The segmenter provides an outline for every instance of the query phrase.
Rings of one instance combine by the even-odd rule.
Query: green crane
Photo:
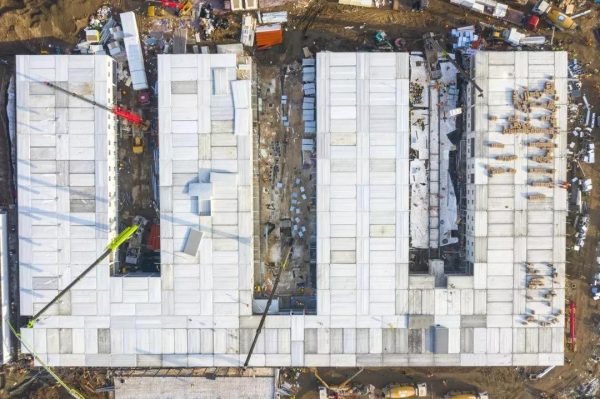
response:
[[[27,324],[27,328],[32,328],[46,310],[55,303],[73,287],[78,282],[90,272],[95,267],[100,263],[111,253],[115,251],[124,243],[131,238],[134,233],[138,230],[139,226],[137,225],[132,225],[124,230],[107,245],[105,251],[89,266],[79,275],[73,280],[39,311],[33,315]]]

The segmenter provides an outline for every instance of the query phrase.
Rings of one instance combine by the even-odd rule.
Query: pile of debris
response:
[[[204,2],[199,5],[198,16],[199,35],[201,39],[205,40],[209,40],[212,36],[215,30],[218,29],[227,30],[230,26],[229,20],[225,17],[219,17],[215,15],[213,8],[210,2]]]
[[[600,390],[600,380],[596,377],[586,381],[580,385],[577,389],[578,394],[580,394],[582,398],[591,398],[596,397],[596,393]]]
[[[302,209],[306,208],[307,204],[308,204],[307,200],[308,198],[306,194],[304,186],[301,185],[301,178],[296,178],[294,182],[294,187],[291,194],[291,204],[290,208],[291,216],[293,221],[292,226],[292,237],[296,237],[303,238],[306,233],[306,227],[305,222],[302,217]]]
[[[595,147],[592,134],[592,128],[588,127],[583,128],[577,127],[572,131],[572,135],[576,138],[576,141],[569,141],[568,147],[569,155],[573,155],[577,159],[583,162],[591,164],[595,163]]]
[[[475,48],[479,47],[480,41],[479,35],[475,34],[475,27],[471,25],[472,26],[468,26],[456,28],[451,30],[451,36],[453,40],[452,47],[454,51],[462,49],[466,49]]]
[[[574,250],[579,251],[585,245],[585,241],[587,237],[587,233],[589,228],[589,214],[585,213],[585,214],[576,217],[575,222],[576,233],[575,236],[575,243]]]
[[[411,104],[418,104],[422,102],[423,89],[423,85],[420,84],[415,82],[410,82],[409,91],[409,100]]]
[[[76,51],[82,54],[99,54],[97,55],[109,54],[118,61],[123,61],[125,58],[125,53],[119,42],[124,38],[122,30],[113,17],[112,10],[109,6],[101,6],[88,20],[88,24],[84,30],[84,39],[76,45]]]

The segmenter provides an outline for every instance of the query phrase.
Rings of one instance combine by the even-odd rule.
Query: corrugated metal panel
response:
[[[256,41],[256,45],[258,49],[267,48],[283,43],[283,33],[282,28],[280,24],[274,24],[272,25],[257,27],[255,35]]]

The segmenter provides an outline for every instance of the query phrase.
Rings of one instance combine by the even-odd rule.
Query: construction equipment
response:
[[[287,268],[287,265],[292,253],[292,243],[288,243],[288,250],[286,254],[281,263],[276,275],[274,283],[260,321],[252,343],[245,361],[244,364],[243,369],[246,369],[248,366],[259,336],[261,332],[263,327],[270,307],[276,292],[281,276],[282,272]]]
[[[134,233],[138,230],[139,226],[134,224],[124,230],[107,245],[105,251],[89,266],[79,275],[74,279],[61,291],[39,311],[31,317],[27,324],[27,328],[32,328],[44,312],[54,304],[63,296],[78,282],[83,279],[86,275],[106,258],[110,254],[115,251],[124,243],[132,237]]]
[[[143,141],[141,135],[138,133],[133,136],[133,140],[132,151],[135,154],[142,154],[143,152]]]
[[[491,35],[492,40],[498,41],[505,42],[513,46],[541,45],[545,44],[546,39],[545,36],[528,36],[524,33],[520,32],[515,28],[508,28],[510,29],[498,30],[494,30]]]
[[[154,18],[156,15],[156,7],[153,5],[148,5],[146,11],[146,13],[147,17]]]
[[[125,262],[128,265],[132,265],[137,266],[139,262],[139,258],[141,254],[142,244],[142,240],[146,227],[148,223],[148,220],[142,216],[137,215],[133,219],[133,224],[139,226],[139,227],[135,233],[130,239],[126,253]]]
[[[444,399],[489,399],[487,392],[476,393],[462,392],[450,392],[444,396]]]
[[[467,80],[479,91],[480,95],[483,95],[483,90],[459,64],[451,57],[447,56],[446,58],[451,62],[463,77],[466,81]],[[437,51],[442,53],[447,55],[447,53],[442,47],[437,40],[434,33],[431,32],[425,35],[424,34],[424,39],[429,43],[433,45]]]
[[[553,6],[548,2],[544,0],[540,0],[535,6],[532,11],[537,14],[543,17],[551,24],[561,30],[572,30],[576,29],[577,25],[573,19],[560,11],[559,9]]]
[[[66,89],[54,84],[50,82],[44,82],[44,84],[50,87],[88,103],[98,107],[107,111],[113,114],[119,118],[126,120],[131,123],[135,125],[139,125],[143,123],[142,117],[126,109],[116,105],[111,108],[107,106],[96,102],[76,93],[70,91]]]
[[[567,342],[570,349],[575,353],[577,349],[576,342],[576,304],[574,300],[570,300],[569,305],[569,336]]]
[[[379,50],[389,51],[393,51],[393,47],[387,36],[386,32],[380,30],[376,32],[374,36],[374,40],[376,45]]]
[[[185,16],[189,15],[193,7],[193,3],[189,0],[187,0],[182,3],[183,4],[179,10],[179,16]]]
[[[193,6],[192,2],[188,0],[182,2],[165,0],[151,0],[147,3],[160,3],[163,9],[172,9],[176,12],[178,16],[185,16],[189,14]]]
[[[386,399],[401,399],[405,398],[426,397],[427,395],[427,385],[424,383],[420,383],[418,384],[412,384],[392,385],[382,389]]]
[[[315,376],[327,390],[332,392],[336,398],[342,398],[353,393],[351,387],[349,386],[350,382],[364,371],[364,368],[359,369],[357,372],[340,384],[336,385],[331,385],[324,381],[319,374],[316,368],[313,368],[312,371]]]

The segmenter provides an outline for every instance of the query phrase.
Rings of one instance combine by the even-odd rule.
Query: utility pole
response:
[[[283,260],[280,264],[273,286],[264,310],[258,327],[249,351],[244,364],[243,369],[247,369],[249,363],[255,347],[259,336],[263,327],[271,304],[278,286],[282,272],[286,269],[288,262],[292,252],[292,246],[291,243]]]

